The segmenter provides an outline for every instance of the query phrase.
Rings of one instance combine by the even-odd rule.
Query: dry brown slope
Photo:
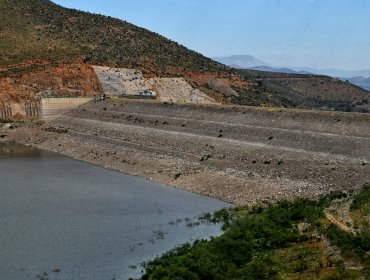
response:
[[[283,104],[289,105],[294,107],[311,108],[317,108],[342,111],[370,112],[370,92],[364,89],[344,81],[326,76],[315,75],[290,74],[269,72],[245,70],[238,70],[244,77],[252,79],[257,79],[259,85],[260,91],[266,91],[276,98],[285,101]]]
[[[98,78],[91,66],[84,64],[74,63],[76,64],[46,64],[42,64],[37,67],[33,66],[34,70],[30,71],[26,69],[24,72],[18,68],[19,72],[5,71],[9,73],[4,77],[0,77],[0,101],[7,101],[21,103],[23,100],[32,99],[38,94],[45,96],[93,96],[103,91]]]
[[[226,67],[158,34],[121,20],[62,7],[47,0],[2,0],[0,4],[0,13],[2,17],[0,24],[0,32],[2,36],[0,43],[1,54],[0,59],[0,65],[4,67],[38,61],[56,61],[73,62],[81,59],[92,64],[123,65],[129,68],[139,67],[156,72],[165,72],[169,69],[179,68],[180,71],[211,72],[220,72],[227,73]]]

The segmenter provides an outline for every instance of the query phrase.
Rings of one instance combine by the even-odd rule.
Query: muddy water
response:
[[[115,172],[60,156],[20,146],[0,143],[0,279],[36,279],[40,275],[47,279],[123,279],[140,276],[140,263],[152,259],[179,244],[220,234],[219,226],[205,224],[190,226],[200,214],[231,206],[217,200],[192,194],[138,178]]]

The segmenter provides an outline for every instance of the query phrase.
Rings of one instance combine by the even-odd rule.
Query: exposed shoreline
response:
[[[65,155],[80,160],[189,191],[195,193],[216,198],[230,203],[248,205],[258,202],[271,202],[299,197],[315,198],[334,190],[358,191],[365,182],[370,180],[370,116],[363,114],[242,107],[203,105],[185,105],[143,101],[125,101],[113,99],[102,102],[91,102],[46,125],[30,125],[7,131],[9,140]]]

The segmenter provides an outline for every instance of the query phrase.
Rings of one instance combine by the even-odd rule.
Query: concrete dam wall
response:
[[[0,103],[0,118],[7,119],[12,117],[12,109],[9,103],[7,103],[3,102],[5,103]]]
[[[48,121],[50,121],[79,106],[83,104],[88,102],[94,98],[87,98],[43,98],[39,100],[28,100],[23,103],[16,103],[4,102],[0,103],[0,119],[15,119],[19,120],[32,119],[38,119]]]
[[[16,103],[4,102],[0,103],[0,118],[3,119],[14,119],[18,120],[31,119],[40,119],[40,117],[42,113],[42,104],[40,100],[27,100],[26,102],[22,103]]]
[[[42,98],[42,115],[41,119],[48,121],[52,120],[77,107],[92,100],[94,98],[88,97],[89,98],[81,97],[79,98]]]

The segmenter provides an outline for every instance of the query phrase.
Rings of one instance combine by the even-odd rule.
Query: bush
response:
[[[360,208],[364,205],[370,202],[370,184],[366,184],[360,194],[356,196],[351,206],[351,210],[356,210]]]
[[[370,234],[366,232],[361,233],[357,235],[352,234],[344,231],[339,228],[335,225],[331,224],[327,230],[326,234],[330,241],[341,249],[342,253],[345,257],[351,258],[355,258],[364,261],[370,257],[365,255],[370,249]]]

